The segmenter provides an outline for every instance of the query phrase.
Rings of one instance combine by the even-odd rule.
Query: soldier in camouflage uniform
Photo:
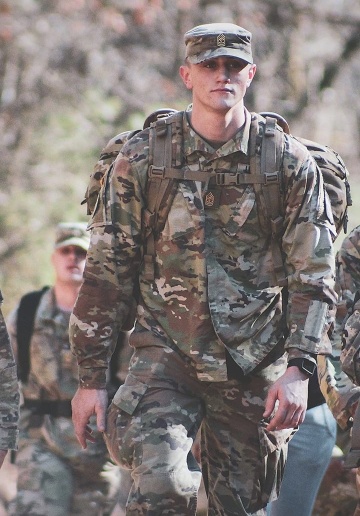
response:
[[[8,450],[14,450],[17,448],[18,436],[19,403],[19,390],[16,370],[16,366],[8,334],[3,315],[0,308],[0,363],[1,367],[0,372],[0,469],[2,465]],[[2,297],[0,292],[0,299],[2,303]]]
[[[87,428],[90,416],[96,412],[98,429],[104,432],[113,460],[132,472],[133,483],[127,503],[127,515],[158,514],[194,515],[201,474],[191,453],[191,446],[201,424],[202,471],[208,496],[209,516],[263,514],[266,504],[278,494],[287,452],[287,443],[294,430],[303,420],[306,408],[308,379],[316,362],[315,355],[332,352],[328,337],[329,307],[335,303],[333,236],[335,230],[330,210],[326,209],[322,179],[306,148],[286,134],[283,161],[286,207],[282,244],[288,283],[287,312],[282,309],[282,288],[276,282],[271,257],[271,235],[260,228],[254,188],[250,184],[226,187],[218,205],[205,210],[208,181],[179,180],[164,228],[155,240],[155,278],[149,280],[142,256],[145,244],[142,216],[146,203],[146,187],[149,159],[149,128],[127,141],[104,182],[90,225],[91,239],[82,286],[70,320],[71,344],[79,365],[80,385],[72,403],[74,427],[82,448],[93,439]],[[244,107],[243,97],[255,74],[249,31],[232,24],[205,24],[185,33],[186,61],[179,71],[186,87],[192,91],[192,106],[182,114],[182,135],[173,134],[173,149],[181,145],[184,168],[191,171],[235,173],[241,160],[247,156],[251,114]],[[129,341],[134,349],[127,378],[116,394],[107,412],[106,371],[118,334],[134,301],[134,288],[137,284],[137,320]]]
[[[356,291],[360,289],[360,226],[357,226],[345,237],[336,256],[336,290],[338,294],[338,300],[336,312],[335,326],[331,337],[332,343],[332,357],[318,357],[319,374],[321,389],[332,412],[341,429],[349,429],[349,420],[353,415],[356,404],[360,396],[360,387],[356,386],[341,369],[340,360],[340,355],[342,344],[342,334],[345,320],[349,311],[352,307]]]
[[[331,357],[319,357],[318,361],[320,385],[325,398],[340,428],[338,443],[346,456],[350,446],[350,430],[356,407],[360,398],[360,386],[354,384],[341,368],[340,357],[344,324],[347,320],[347,331],[351,329],[354,334],[358,333],[360,329],[358,311],[353,316],[347,319],[348,315],[352,310],[355,294],[360,288],[360,226],[357,226],[345,237],[336,256],[336,289],[339,295],[337,308],[335,328],[332,337],[333,351]],[[332,478],[331,487],[331,492],[327,489],[319,495],[318,505],[324,509],[321,514],[332,515],[351,514],[350,505],[356,505],[355,496],[356,498],[355,482],[351,481],[352,474],[339,465],[337,478]],[[360,486],[360,470],[358,469],[356,475],[356,482]],[[343,500],[345,491],[347,495],[347,500]],[[358,509],[360,515],[360,505]]]
[[[92,516],[110,514],[116,502],[114,488],[117,484],[116,467],[112,465],[113,470],[106,471],[109,458],[102,436],[98,434],[94,442],[84,454],[78,445],[71,419],[71,399],[77,388],[77,364],[70,350],[68,331],[70,314],[81,284],[89,238],[85,223],[61,223],[56,230],[55,247],[51,258],[55,273],[55,285],[44,293],[37,308],[30,345],[30,369],[27,382],[22,385],[23,404],[21,414],[19,450],[16,457],[18,472],[17,496],[10,506],[10,514],[18,516],[57,516],[75,515]],[[18,308],[10,315],[9,326],[10,337],[16,356],[19,348],[17,338],[17,324]]]
[[[342,333],[346,316],[353,303],[355,292],[360,289],[360,225],[351,231],[344,239],[336,257],[336,289],[338,296],[335,327],[331,335],[332,345],[332,356],[318,355],[318,369],[323,401],[327,403],[340,428],[338,438],[338,443],[345,455],[349,449],[351,420],[360,396],[360,387],[354,384],[340,368],[340,358]],[[298,453],[296,459],[290,455],[290,460],[286,467],[285,480],[282,485],[280,498],[272,505],[271,516],[286,515],[290,512],[295,515],[312,513],[312,508],[308,508],[312,491],[316,492],[331,455],[334,442],[333,425],[323,405],[318,405],[316,416],[311,422],[308,411],[305,421],[309,420],[309,434],[314,437],[306,443],[305,435],[307,425],[303,424],[300,430],[290,444],[289,449]],[[352,474],[342,467],[343,459],[335,457],[329,469],[327,477],[331,475],[331,488],[322,489],[316,501],[315,513],[328,516],[347,514],[354,512],[348,508],[354,503],[355,483],[351,481]],[[303,466],[308,476],[300,475],[301,481],[296,481]],[[359,332],[359,319],[352,318],[356,326],[354,331]],[[314,477],[316,470],[322,476]],[[324,420],[320,416],[320,411],[325,415]],[[314,385],[313,377],[308,385]],[[325,478],[325,484],[329,479]],[[308,402],[311,398],[310,392]]]

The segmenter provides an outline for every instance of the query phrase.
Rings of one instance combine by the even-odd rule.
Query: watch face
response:
[[[313,375],[316,369],[316,364],[311,361],[303,359],[302,368],[303,371],[311,376]]]
[[[310,377],[311,376],[315,373],[317,365],[313,361],[303,358],[297,358],[289,360],[288,366],[294,366],[298,367],[300,371],[301,371]]]

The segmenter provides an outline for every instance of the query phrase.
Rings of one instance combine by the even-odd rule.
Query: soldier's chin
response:
[[[78,271],[79,272],[73,272],[71,273],[71,277],[72,281],[77,282],[81,282],[83,278],[82,272]]]

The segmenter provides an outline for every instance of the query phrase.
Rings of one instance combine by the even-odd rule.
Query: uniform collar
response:
[[[245,108],[245,123],[237,132],[233,138],[226,142],[223,146],[216,150],[200,136],[190,125],[188,119],[189,108],[184,112],[183,123],[184,145],[184,153],[187,159],[194,161],[198,153],[207,158],[207,159],[223,157],[239,151],[245,155],[248,155],[248,147],[250,130],[251,118],[249,111]]]

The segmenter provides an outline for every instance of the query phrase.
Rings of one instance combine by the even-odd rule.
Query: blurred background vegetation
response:
[[[360,223],[360,191],[358,167],[360,150],[360,4],[357,0],[159,0],[0,0],[0,182],[0,250],[1,268],[0,283],[5,298],[4,311],[6,315],[25,291],[53,281],[49,258],[52,248],[54,227],[59,221],[87,220],[86,209],[81,204],[89,176],[101,149],[110,138],[121,131],[141,127],[144,117],[158,107],[185,108],[190,98],[177,75],[184,54],[183,33],[197,24],[218,21],[235,22],[253,32],[255,60],[259,70],[245,101],[250,110],[278,111],[288,119],[293,134],[316,140],[333,147],[341,154],[350,171],[354,205],[350,212],[350,228]]]

